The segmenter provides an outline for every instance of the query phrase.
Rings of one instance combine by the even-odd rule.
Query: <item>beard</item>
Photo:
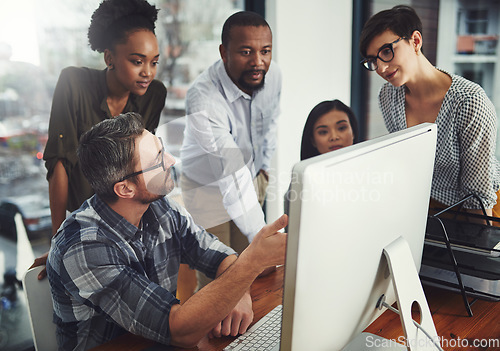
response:
[[[148,204],[162,198],[171,192],[174,186],[174,183],[170,175],[171,174],[170,169],[166,172],[162,172],[149,180],[146,184],[146,190],[141,191],[137,199],[137,200],[143,204]]]
[[[249,91],[255,92],[260,90],[263,88],[265,81],[265,76],[266,72],[263,70],[247,70],[242,72],[238,80],[238,85],[242,88]],[[255,72],[261,72],[262,74],[262,78],[260,82],[256,84],[251,84],[246,81],[245,78],[246,75],[250,75],[254,73]]]
[[[143,193],[136,199],[142,204],[149,204],[160,199],[164,197],[164,195],[160,195],[154,194],[147,192],[149,193]]]

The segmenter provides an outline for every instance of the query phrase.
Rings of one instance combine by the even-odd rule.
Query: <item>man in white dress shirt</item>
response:
[[[223,242],[240,253],[265,224],[264,214],[262,208],[271,160],[276,144],[276,126],[279,113],[279,103],[281,87],[281,74],[276,64],[272,61],[272,35],[270,27],[263,17],[255,13],[243,11],[234,14],[227,19],[222,29],[222,43],[219,48],[221,59],[213,64],[198,77],[188,91],[186,101],[187,118],[183,144],[181,149],[182,173],[181,185],[185,205],[197,223],[205,227],[207,231],[216,235]]]

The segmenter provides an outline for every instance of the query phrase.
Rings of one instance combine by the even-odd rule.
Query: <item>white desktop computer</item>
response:
[[[378,308],[383,295],[387,306],[397,301],[406,337],[405,344],[412,350],[437,350],[437,336],[418,277],[422,254],[433,170],[437,129],[434,124],[424,124],[303,161],[295,165],[292,177],[284,290],[280,350],[361,350],[363,345],[374,351],[376,337],[361,332],[387,308]],[[414,327],[410,309],[415,300],[420,306],[423,329]]]
[[[440,350],[439,341],[418,275],[422,256],[435,154],[437,127],[432,123],[417,126],[309,159],[294,165],[289,196],[290,202],[283,303],[259,321],[245,334],[232,342],[225,350],[268,350],[295,351],[312,350],[316,351],[407,350]],[[387,340],[362,331],[388,308],[400,314],[405,337],[399,340]],[[416,304],[420,309],[420,320],[417,327],[411,316],[411,307]],[[281,335],[270,335],[269,330],[278,330],[281,320]],[[390,306],[397,301],[397,309]]]

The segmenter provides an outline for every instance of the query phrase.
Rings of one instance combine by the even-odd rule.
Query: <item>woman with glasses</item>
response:
[[[396,6],[389,10],[382,11],[372,16],[366,23],[361,34],[360,43],[360,51],[365,58],[362,62],[365,68],[376,73],[387,81],[380,90],[379,103],[388,132],[393,132],[426,122],[436,123],[438,127],[438,138],[431,196],[431,208],[449,206],[472,194],[477,195],[486,209],[488,215],[500,216],[500,208],[495,207],[500,186],[500,165],[495,155],[496,141],[496,118],[495,108],[482,88],[477,84],[434,67],[422,53],[423,38],[421,21],[414,10],[407,6]],[[476,199],[472,199],[463,206],[470,212],[483,214],[481,205]]]
[[[140,114],[147,129],[152,132],[157,128],[166,97],[166,89],[162,82],[155,79],[159,57],[159,49],[155,31],[158,9],[144,0],[104,0],[93,13],[88,31],[88,38],[91,49],[103,54],[106,69],[100,70],[83,67],[68,67],[62,70],[54,92],[50,117],[48,139],[44,154],[46,163],[53,234],[57,231],[66,216],[66,211],[73,211],[79,208],[86,199],[94,194],[82,172],[76,154],[79,139],[82,134],[101,121],[128,112],[135,112]],[[34,266],[44,264],[47,255],[35,260]]]

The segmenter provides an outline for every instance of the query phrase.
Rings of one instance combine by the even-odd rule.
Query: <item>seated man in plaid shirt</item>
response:
[[[287,224],[286,216],[263,228],[244,252],[237,258],[235,252],[195,223],[187,211],[165,196],[173,187],[170,170],[175,161],[164,149],[161,140],[146,130],[137,114],[129,113],[100,122],[82,136],[77,153],[84,174],[96,193],[67,218],[53,239],[47,266],[47,271],[52,292],[59,347],[64,350],[86,350],[103,343],[127,331],[164,344],[193,347],[207,334],[211,336],[234,335],[245,332],[253,318],[252,305],[249,289],[253,281],[265,268],[284,263],[286,234],[277,232]],[[184,263],[216,279],[194,295],[181,306],[176,298],[177,275],[180,263]]]

